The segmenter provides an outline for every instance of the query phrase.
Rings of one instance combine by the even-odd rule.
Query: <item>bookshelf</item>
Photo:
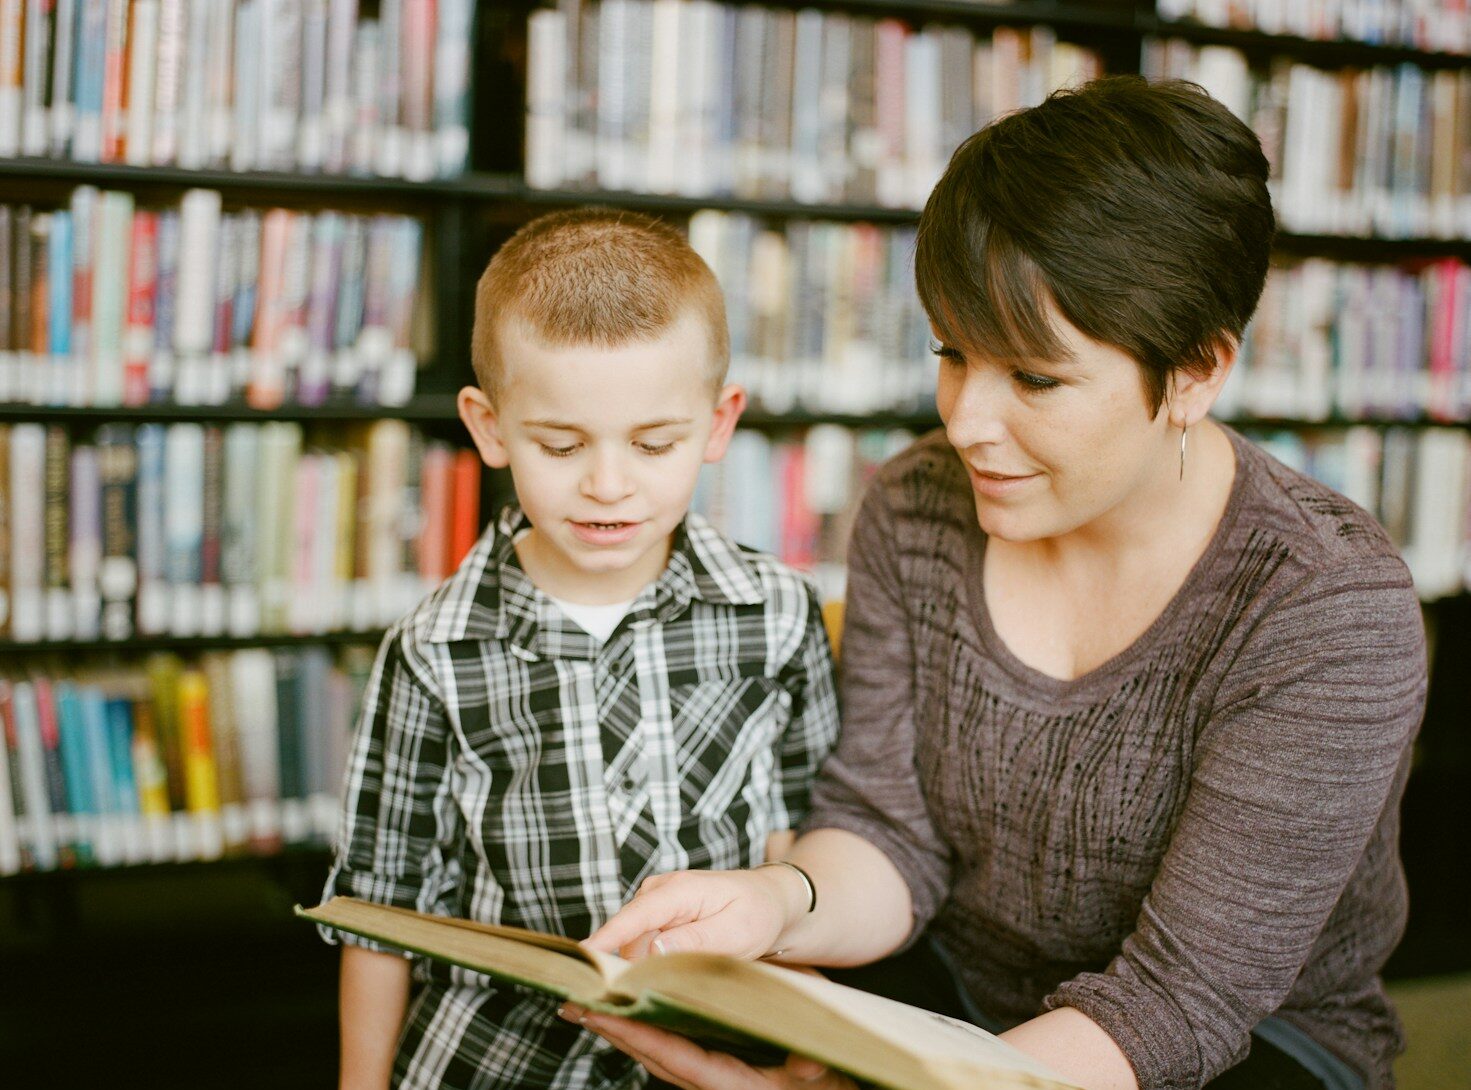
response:
[[[0,203],[60,210],[78,186],[129,193],[141,208],[168,208],[193,189],[217,191],[225,208],[410,215],[422,223],[428,289],[421,296],[422,324],[433,333],[419,348],[413,393],[399,405],[369,404],[335,394],[320,404],[255,408],[235,397],[210,405],[160,401],[124,406],[0,403],[0,427],[34,423],[58,427],[83,444],[99,426],[289,424],[332,432],[398,421],[428,441],[462,445],[453,392],[470,378],[468,351],[474,282],[489,255],[521,222],[550,209],[596,202],[648,212],[685,224],[699,213],[723,213],[784,237],[806,224],[840,224],[902,233],[918,219],[912,201],[840,200],[600,187],[595,179],[536,187],[527,181],[528,27],[533,13],[558,7],[532,0],[476,4],[464,108],[468,138],[464,169],[421,178],[287,169],[232,169],[227,161],[191,167],[80,161],[32,155],[0,156]],[[242,1024],[300,1041],[305,1062],[271,1080],[282,1087],[330,1078],[332,958],[307,931],[270,922],[269,912],[313,896],[327,857],[320,847],[302,844],[270,855],[245,855],[204,862],[154,862],[0,877],[0,914],[26,923],[9,942],[30,943],[20,964],[40,981],[65,943],[53,921],[76,920],[96,939],[86,950],[123,966],[116,939],[144,898],[181,906],[195,899],[220,909],[217,919],[178,906],[166,918],[200,939],[191,955],[171,952],[162,940],[144,944],[150,954],[186,973],[194,956],[212,958],[216,974],[270,989],[273,979],[298,981],[308,999],[286,1016],[254,1009]],[[1093,51],[1108,73],[1140,72],[1146,40],[1158,38],[1236,49],[1256,71],[1289,61],[1327,69],[1412,65],[1430,72],[1471,73],[1471,56],[1409,45],[1325,39],[1164,17],[1152,0],[986,3],[969,0],[733,0],[733,8],[897,20],[912,29],[958,26],[978,42],[993,41],[996,31],[1036,31]],[[1427,604],[1434,659],[1431,705],[1405,813],[1406,857],[1419,914],[1433,922],[1445,903],[1471,895],[1437,888],[1443,853],[1471,851],[1471,829],[1451,801],[1471,787],[1471,757],[1457,729],[1471,714],[1459,664],[1471,650],[1471,616],[1464,591]],[[120,643],[101,639],[0,642],[0,658],[16,671],[126,664],[164,653],[195,663],[203,655],[361,651],[377,641],[377,627],[312,635],[196,636],[157,634]],[[916,394],[893,406],[858,411],[804,404],[755,404],[742,420],[754,465],[791,457],[821,425],[879,438],[933,428],[939,420]],[[1276,243],[1285,262],[1313,259],[1373,266],[1404,266],[1448,258],[1471,264],[1471,230],[1440,238],[1283,232]],[[1253,432],[1315,438],[1358,426],[1383,434],[1448,426],[1464,433],[1471,419],[1437,420],[1424,411],[1347,415],[1334,410],[1318,420],[1241,411],[1231,421]],[[1409,971],[1444,964],[1471,965],[1471,948],[1448,927],[1417,939],[1415,920],[1399,960]],[[177,1060],[154,1058],[160,1086],[198,1084],[186,1049]],[[844,512],[827,512],[804,532],[823,549],[843,530]],[[240,927],[251,964],[220,951],[197,954]],[[33,1017],[35,1056],[55,1071],[55,1038]],[[486,477],[478,506],[482,520],[506,490],[506,481]],[[362,13],[377,16],[414,0],[363,0]],[[148,1001],[167,1006],[172,988],[159,983]],[[852,464],[859,473],[868,454],[857,450]],[[137,1052],[119,1038],[118,1055]]]

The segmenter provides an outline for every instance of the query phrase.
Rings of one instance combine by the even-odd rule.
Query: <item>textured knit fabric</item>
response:
[[[823,769],[807,826],[848,828],[883,849],[910,885],[917,932],[928,925],[952,956],[979,1007],[1008,1025],[1065,1004],[1091,1016],[1123,1048],[1145,1090],[1194,1090],[1243,1057],[1254,1024],[1276,1012],[1363,1073],[1370,1087],[1392,1086],[1390,1061],[1403,1042],[1377,973],[1402,932],[1407,901],[1397,849],[1398,807],[1427,686],[1422,618],[1408,573],[1380,526],[1362,510],[1231,433],[1237,469],[1226,511],[1207,549],[1163,613],[1135,643],[1090,673],[1066,682],[1027,667],[1006,648],[989,621],[982,580],[985,541],[960,459],[937,432],[888,463],[869,490],[852,542],[841,686],[844,726],[838,750]]]
[[[517,562],[513,542],[527,522],[512,508],[483,535],[453,576],[384,638],[368,687],[349,762],[338,853],[324,893],[584,938],[625,903],[646,876],[686,868],[734,869],[761,862],[768,833],[793,827],[807,811],[810,782],[837,735],[836,701],[830,654],[818,602],[804,579],[768,556],[739,549],[695,515],[684,521],[664,574],[642,592],[603,644],[574,625],[529,579]],[[555,1017],[556,1001],[438,963],[423,963],[396,1062],[395,1085],[413,1087],[621,1087],[641,1085],[647,1073],[605,1042]]]

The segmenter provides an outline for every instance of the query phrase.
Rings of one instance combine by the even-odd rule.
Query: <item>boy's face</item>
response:
[[[594,604],[629,600],[663,571],[668,559],[672,534],[686,513],[702,463],[721,459],[746,398],[739,386],[727,386],[711,397],[708,333],[698,315],[688,310],[657,339],[609,348],[590,346],[547,347],[519,322],[506,321],[497,332],[504,366],[497,404],[492,406],[481,390],[469,386],[460,392],[460,412],[487,466],[510,468],[517,496],[534,529],[516,546],[523,568],[543,591],[566,600]]]

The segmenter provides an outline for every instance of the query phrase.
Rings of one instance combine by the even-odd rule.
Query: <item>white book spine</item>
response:
[[[261,5],[264,0],[240,0],[235,8],[234,59],[234,80],[229,165],[232,170],[240,172],[256,169],[258,165],[259,110],[262,58]]]
[[[18,681],[12,687],[12,702],[28,840],[35,867],[40,870],[54,870],[58,865],[57,838],[46,781],[45,756],[35,690],[30,682]]]
[[[528,21],[528,76],[526,138],[526,181],[533,188],[554,189],[564,181],[565,149],[564,129],[566,104],[564,96],[565,76],[565,15],[559,10],[541,9],[532,13]]]
[[[209,163],[210,71],[211,40],[217,24],[225,23],[229,7],[206,0],[189,0],[186,17],[186,34],[184,39],[182,95],[178,133],[177,159],[180,166],[189,169],[201,169]]]
[[[213,337],[215,281],[218,259],[217,253],[221,216],[221,196],[218,190],[193,189],[187,192],[182,202],[174,338],[174,347],[179,360],[186,361],[204,356],[210,349]]]
[[[209,165],[222,166],[229,163],[233,134],[233,100],[236,74],[233,63],[234,42],[237,23],[234,10],[228,5],[210,5],[207,63],[206,160]]]
[[[181,637],[197,635],[202,627],[200,597],[200,554],[203,532],[203,478],[204,442],[202,426],[195,424],[178,424],[169,428],[165,452],[165,565],[171,602],[169,627],[172,634]]]
[[[153,94],[157,116],[154,123],[151,149],[152,161],[159,166],[175,164],[179,152],[178,133],[186,36],[187,0],[159,0],[156,16],[156,42],[149,52],[156,52],[156,87]]]
[[[12,158],[21,153],[24,0],[0,0],[0,158]]]
[[[442,178],[458,174],[466,169],[469,152],[469,131],[468,108],[470,58],[474,12],[473,0],[439,0],[436,50],[433,76],[438,172]]]
[[[686,13],[683,0],[653,0],[652,11],[651,65],[649,89],[648,144],[646,175],[638,187],[647,192],[668,193],[675,191],[677,141],[680,106],[680,78],[683,59],[680,54],[682,16]]]
[[[102,554],[101,488],[97,450],[91,446],[77,446],[72,453],[70,496],[70,522],[71,534],[68,563],[74,613],[73,633],[76,639],[91,640],[98,637],[101,615],[100,570]]]
[[[322,169],[324,156],[325,124],[324,108],[326,88],[328,0],[306,0],[302,26],[302,86],[300,123],[297,135],[296,159],[298,168],[304,171],[314,173]]]
[[[334,173],[346,172],[349,163],[348,143],[352,122],[352,51],[358,16],[358,0],[330,0],[326,28],[326,61],[324,75],[323,126],[323,170]]]
[[[155,58],[160,56],[159,24],[160,12],[158,0],[134,0],[129,36],[129,90],[125,160],[129,165],[146,166],[154,161],[153,131],[155,96],[154,74]]]

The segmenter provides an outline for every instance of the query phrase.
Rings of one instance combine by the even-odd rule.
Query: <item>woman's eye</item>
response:
[[[672,441],[660,444],[645,443],[641,442],[636,444],[643,453],[656,456],[668,453],[674,448],[675,443]]]
[[[553,457],[564,458],[573,454],[577,449],[576,444],[564,447],[555,447],[544,444],[539,444],[543,453]]]
[[[1037,391],[1054,389],[1062,385],[1058,380],[1028,372],[1019,370],[1013,372],[1013,377],[1027,389]]]
[[[953,363],[963,361],[962,354],[956,349],[945,345],[933,337],[929,339],[928,348],[931,353],[943,359]]]

